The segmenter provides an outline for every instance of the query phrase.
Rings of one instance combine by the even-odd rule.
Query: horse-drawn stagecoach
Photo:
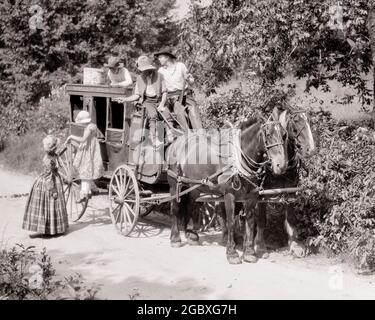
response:
[[[287,165],[286,152],[286,140],[293,132],[288,133],[286,125],[282,126],[277,116],[271,121],[261,124],[256,121],[238,130],[239,134],[234,139],[233,130],[229,130],[230,134],[225,134],[225,138],[232,147],[227,153],[227,162],[218,164],[193,164],[182,167],[179,158],[181,149],[189,140],[190,146],[203,149],[212,147],[206,143],[212,138],[212,134],[202,132],[204,139],[191,144],[191,135],[187,138],[183,136],[177,138],[170,147],[155,149],[147,137],[147,119],[144,109],[132,103],[119,103],[118,97],[132,95],[132,88],[114,87],[95,85],[69,84],[65,88],[70,97],[70,134],[82,135],[84,128],[73,121],[80,110],[87,110],[98,129],[98,134],[105,173],[101,180],[106,184],[108,191],[110,213],[112,221],[120,233],[127,236],[131,233],[140,215],[148,214],[155,205],[165,202],[172,202],[172,210],[180,210],[179,202],[182,197],[194,194],[194,202],[225,202],[226,210],[231,201],[247,203],[254,194],[256,201],[263,201],[281,194],[295,194],[299,189],[295,186],[284,188],[263,190],[259,188],[261,172],[282,173]],[[68,212],[74,220],[80,219],[86,210],[88,200],[77,204],[80,190],[80,181],[76,178],[72,164],[76,150],[71,144],[60,155],[60,171],[66,186],[65,193]],[[249,185],[250,192],[237,192],[242,187],[241,182]],[[163,122],[159,121],[159,125],[163,136]],[[299,135],[307,128],[301,125]],[[229,202],[229,195],[234,195]],[[222,186],[229,183],[228,187]],[[222,178],[229,175],[227,179]]]

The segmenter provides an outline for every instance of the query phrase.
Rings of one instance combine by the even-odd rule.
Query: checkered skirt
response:
[[[66,232],[68,228],[68,216],[66,210],[62,181],[58,173],[51,170],[49,173],[40,175],[33,184],[26,206],[22,228],[31,231],[48,235],[60,234]],[[52,176],[53,174],[56,182],[57,195],[57,199],[53,199],[53,194],[51,190],[51,182]]]

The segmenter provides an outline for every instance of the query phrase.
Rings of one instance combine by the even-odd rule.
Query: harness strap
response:
[[[194,179],[187,177],[178,175],[178,174],[169,169],[167,170],[167,174],[171,177],[177,181],[177,183],[193,184],[202,185],[206,185],[210,187],[214,187],[215,186],[213,182],[211,180],[215,178],[233,166],[231,165],[227,165],[208,177],[204,179]]]

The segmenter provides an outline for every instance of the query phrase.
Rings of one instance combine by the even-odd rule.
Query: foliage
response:
[[[69,105],[70,107],[69,95],[65,91],[63,87],[53,89],[48,97],[42,97],[35,111],[31,112],[29,117],[30,121],[30,126],[33,130],[42,132],[46,134],[53,134],[63,136],[69,120]]]
[[[48,134],[53,134],[62,141],[66,140],[67,133],[67,124],[69,120],[69,97],[66,93],[63,87],[53,89],[49,96],[41,99],[35,110],[28,112],[28,125],[30,129],[24,134],[20,136],[15,134],[9,134],[0,139],[0,144],[3,144],[2,148],[0,147],[0,162],[10,169],[28,173],[34,173],[41,172],[42,168],[42,164],[41,160],[43,156],[42,143],[43,138]]]
[[[59,299],[68,299],[85,300],[94,299],[98,289],[85,286],[80,275],[71,276],[66,278],[62,281],[54,279],[56,273],[49,257],[44,248],[38,255],[35,251],[35,246],[25,247],[22,245],[18,245],[9,250],[3,249],[0,253],[0,300],[36,300]]]
[[[368,269],[375,270],[375,255],[372,247],[374,243],[373,238],[375,234],[375,190],[373,182],[375,178],[375,161],[373,157],[375,150],[375,132],[367,127],[365,123],[337,123],[326,112],[320,111],[313,116],[314,124],[318,129],[320,144],[317,154],[308,161],[309,175],[301,181],[305,189],[298,205],[301,236],[305,238],[310,237],[309,244],[317,245],[329,249],[332,253],[352,252],[357,266],[361,268],[366,265]]]
[[[202,120],[206,128],[219,128],[226,124],[228,121],[235,125],[247,118],[256,116],[261,117],[267,117],[271,112],[275,106],[287,106],[294,91],[293,87],[272,87],[266,88],[251,82],[245,87],[234,88],[228,91],[220,92],[211,95],[205,99],[201,105]]]
[[[241,74],[250,79],[259,78],[265,86],[270,86],[287,75],[292,74],[298,78],[306,77],[306,89],[313,87],[329,90],[328,80],[336,79],[344,86],[353,86],[364,106],[371,102],[371,93],[362,75],[371,71],[371,53],[368,30],[366,24],[369,7],[368,0],[342,1],[342,20],[332,24],[333,15],[332,8],[338,10],[337,1],[273,0],[218,0],[203,8],[197,0],[192,4],[189,18],[183,23],[180,44],[182,55],[188,61],[200,84],[208,90],[229,79],[234,75]]]
[[[33,174],[42,172],[42,162],[43,154],[42,141],[45,136],[42,132],[31,130],[22,136],[12,135],[6,138],[5,142],[5,149],[0,154],[0,161],[7,169],[23,172],[29,174]]]
[[[134,58],[142,52],[150,53],[165,45],[173,44],[177,28],[168,15],[169,10],[173,7],[175,0],[143,0],[137,1],[93,0],[40,0],[36,1],[22,0],[5,0],[0,3],[0,113],[1,131],[23,134],[29,129],[26,112],[34,109],[40,98],[48,96],[52,89],[66,83],[80,81],[83,66],[99,67],[103,65],[109,55],[118,55],[122,58]],[[32,4],[38,4],[43,10],[41,16],[43,23],[41,29],[32,30],[29,25],[29,19],[35,15],[29,10]]]

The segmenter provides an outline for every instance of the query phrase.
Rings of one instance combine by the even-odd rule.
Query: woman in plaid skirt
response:
[[[58,141],[56,137],[48,136],[43,140],[43,147],[46,154],[43,159],[44,172],[36,179],[32,187],[27,203],[22,228],[36,233],[29,236],[32,238],[45,235],[59,235],[65,233],[68,228],[68,219],[65,202],[63,188],[63,184],[57,168],[57,156],[55,152],[57,148]]]

